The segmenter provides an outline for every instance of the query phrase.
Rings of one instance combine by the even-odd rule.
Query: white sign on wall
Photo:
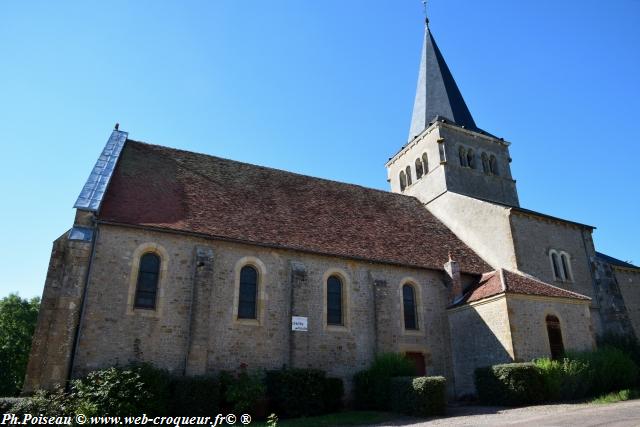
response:
[[[308,318],[306,317],[292,316],[292,331],[307,331],[307,324]]]

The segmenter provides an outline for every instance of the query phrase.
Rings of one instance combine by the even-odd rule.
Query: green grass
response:
[[[367,425],[381,423],[397,417],[397,415],[384,412],[362,411],[348,411],[313,417],[278,420],[278,427],[321,427],[344,426],[350,426]],[[262,427],[267,425],[266,421],[259,421],[261,422],[251,423],[251,426]]]
[[[592,400],[590,403],[599,404],[605,404],[612,403],[640,398],[640,391],[636,389],[626,389],[618,392],[614,392],[604,395],[598,397]]]

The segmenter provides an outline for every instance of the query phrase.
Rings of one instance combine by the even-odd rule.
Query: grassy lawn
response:
[[[278,427],[312,427],[352,426],[375,424],[390,420],[398,416],[393,414],[384,412],[362,411],[348,411],[343,412],[314,417],[278,420]],[[251,423],[251,426],[267,426],[266,421],[259,421],[261,422]]]
[[[636,389],[627,389],[617,392],[613,392],[599,397],[592,400],[590,403],[601,404],[605,404],[618,402],[623,401],[636,399],[640,398],[640,391]]]

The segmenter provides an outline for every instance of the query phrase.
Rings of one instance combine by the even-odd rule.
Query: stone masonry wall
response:
[[[636,270],[613,267],[613,271],[625,303],[629,318],[633,327],[636,337],[640,337],[640,270]]]
[[[581,351],[586,350],[591,350],[595,347],[594,333],[591,325],[589,303],[582,301],[508,294],[507,301],[515,361],[526,362],[541,357],[551,357],[545,319],[547,315],[554,315],[560,320],[562,337],[565,350]]]
[[[455,396],[461,396],[475,393],[474,372],[476,368],[513,361],[513,352],[509,319],[506,300],[504,296],[499,297],[448,310],[448,317],[451,340],[453,366],[455,381]]]
[[[148,361],[176,373],[196,373],[238,369],[242,363],[249,369],[259,368],[272,369],[284,366],[311,367],[326,370],[328,375],[342,377],[349,387],[352,374],[369,366],[376,351],[421,351],[425,354],[428,374],[447,375],[449,357],[445,313],[447,293],[441,272],[404,268],[205,239],[194,237],[129,228],[101,225],[87,293],[86,306],[74,369],[76,376],[97,368],[136,361]],[[132,298],[137,274],[136,259],[146,250],[156,251],[163,258],[157,311],[132,309]],[[244,261],[258,266],[260,274],[259,320],[250,322],[236,320],[234,312],[237,273]],[[345,287],[345,327],[326,327],[324,307],[325,280],[333,272],[343,278]],[[400,286],[404,279],[414,282],[418,289],[420,331],[408,334],[403,331]],[[291,314],[308,317],[308,332],[291,332]],[[379,307],[378,325],[383,318],[386,325],[376,343],[376,316],[373,305]],[[374,294],[375,283],[386,283],[387,291],[382,295]]]

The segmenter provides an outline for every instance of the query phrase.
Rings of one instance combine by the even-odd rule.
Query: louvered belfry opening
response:
[[[555,316],[549,314],[546,318],[546,323],[551,353],[551,358],[555,360],[562,358],[564,354],[564,345],[563,345],[561,329],[559,319]]]

